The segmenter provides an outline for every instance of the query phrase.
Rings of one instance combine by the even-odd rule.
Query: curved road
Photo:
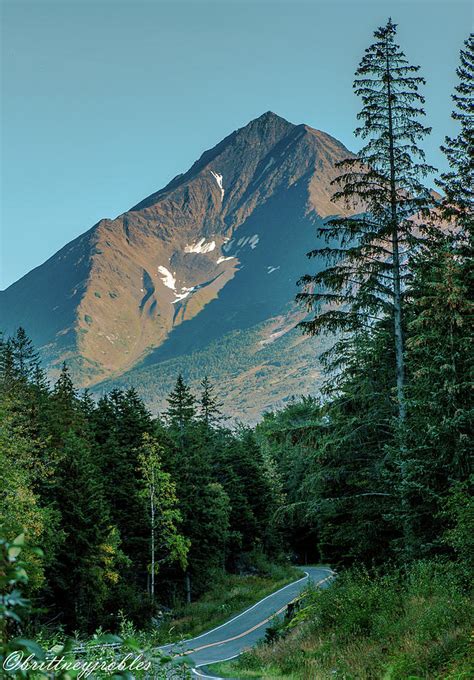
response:
[[[302,567],[305,575],[300,579],[284,587],[263,599],[254,605],[225,623],[195,638],[178,643],[168,645],[159,649],[170,655],[179,658],[185,657],[195,666],[192,670],[193,676],[197,678],[215,678],[211,675],[206,675],[204,667],[213,663],[224,661],[238,656],[246,649],[253,646],[263,637],[274,616],[283,613],[289,603],[298,596],[302,589],[310,582],[321,587],[326,587],[333,576],[332,570],[321,567]]]

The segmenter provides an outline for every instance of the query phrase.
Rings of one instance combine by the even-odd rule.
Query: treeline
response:
[[[52,388],[47,384],[37,353],[21,327],[13,338],[4,339],[0,346],[0,468],[3,476],[0,509],[3,531],[10,539],[25,530],[27,546],[24,551],[30,579],[29,590],[38,611],[38,621],[63,625],[67,631],[89,632],[100,626],[113,631],[119,612],[141,625],[149,621],[158,607],[198,596],[210,581],[215,570],[247,571],[261,554],[278,557],[283,547],[274,523],[275,509],[281,500],[278,479],[249,428],[228,429],[208,379],[202,380],[202,393],[196,398],[179,375],[163,417],[153,418],[133,389],[113,391],[94,402],[87,392],[78,395],[65,365]],[[41,547],[43,558],[30,547]]]

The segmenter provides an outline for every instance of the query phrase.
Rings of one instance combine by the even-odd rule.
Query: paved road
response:
[[[326,568],[312,567],[303,567],[305,576],[270,595],[235,617],[218,627],[193,639],[183,642],[166,646],[160,649],[171,655],[177,655],[180,659],[184,656],[194,665],[193,674],[196,678],[212,678],[216,676],[206,675],[204,667],[213,663],[231,659],[239,655],[246,649],[256,644],[260,639],[264,637],[266,628],[271,624],[271,620],[276,614],[283,613],[286,607],[301,591],[310,581],[321,587],[327,587],[332,576],[331,570]]]

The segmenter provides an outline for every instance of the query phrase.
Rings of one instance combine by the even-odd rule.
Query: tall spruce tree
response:
[[[140,593],[146,591],[147,571],[147,552],[148,534],[141,496],[141,484],[139,472],[139,453],[142,447],[144,435],[153,431],[152,417],[135,391],[131,389],[126,392],[114,389],[108,396],[101,399],[93,413],[93,431],[95,442],[95,457],[101,471],[105,494],[110,508],[111,517],[120,534],[123,551],[129,560],[128,564],[124,563],[124,572],[123,577],[135,591],[134,595],[124,594],[124,598],[133,599],[136,603],[137,613],[140,608]],[[124,606],[119,593],[117,606]]]
[[[420,180],[434,169],[426,164],[424,154],[418,143],[431,131],[418,120],[425,114],[421,106],[425,101],[418,88],[426,82],[418,73],[420,67],[411,65],[395,41],[396,25],[389,19],[386,25],[374,31],[375,42],[367,48],[356,72],[354,91],[362,99],[363,107],[357,117],[363,122],[354,132],[367,142],[356,156],[339,163],[342,173],[335,181],[338,187],[334,198],[344,202],[349,210],[360,214],[332,219],[318,231],[329,245],[309,252],[308,257],[325,257],[329,267],[315,275],[306,275],[300,281],[307,289],[298,296],[310,310],[316,310],[315,318],[301,323],[303,330],[315,335],[326,330],[356,332],[372,325],[375,320],[385,316],[393,317],[393,338],[396,360],[396,391],[400,426],[405,418],[405,380],[402,303],[404,288],[408,274],[406,267],[408,255],[418,243],[424,226],[409,219],[415,214],[426,211],[431,202],[429,193]]]
[[[179,374],[173,391],[169,395],[167,399],[169,408],[165,411],[165,415],[172,426],[177,427],[182,434],[186,426],[195,418],[196,414],[195,398],[191,392],[189,387],[184,380],[182,374]]]
[[[249,553],[254,549],[260,549],[275,554],[282,547],[276,533],[274,519],[280,495],[276,492],[272,473],[252,430],[243,426],[238,433],[223,433],[226,439],[222,443],[222,450],[216,463],[217,478],[230,499],[230,508],[229,545],[227,551],[227,564],[234,569],[244,554]]]
[[[13,537],[24,532],[30,546],[40,546],[46,551],[48,560],[52,559],[58,539],[57,531],[58,516],[51,507],[46,507],[38,491],[38,478],[44,470],[38,462],[37,446],[16,416],[15,411],[11,411],[9,397],[0,393],[0,512],[2,528],[5,535]],[[44,583],[44,561],[27,547],[25,551],[25,557],[29,565],[29,592],[37,591]]]
[[[460,65],[457,71],[459,80],[453,96],[455,107],[452,117],[459,125],[457,137],[446,137],[443,149],[450,167],[437,183],[445,194],[437,213],[452,229],[437,232],[412,259],[413,280],[411,284],[407,318],[407,364],[409,376],[407,391],[408,421],[407,450],[403,478],[395,479],[395,486],[402,490],[405,501],[401,508],[401,521],[410,528],[410,540],[404,544],[403,557],[411,557],[445,550],[441,536],[448,519],[441,509],[453,485],[468,484],[472,470],[472,458],[469,454],[472,420],[472,405],[469,399],[470,379],[472,375],[472,353],[469,346],[472,341],[472,266],[474,210],[474,158],[473,149],[474,127],[474,38],[471,34],[460,53]]]
[[[392,542],[398,539],[400,532],[390,517],[399,505],[392,483],[393,463],[386,450],[394,443],[394,427],[396,410],[391,391],[395,359],[393,346],[390,342],[391,319],[378,322],[377,332],[357,333],[352,343],[350,356],[344,369],[326,389],[327,403],[323,405],[319,436],[307,465],[307,475],[300,488],[301,497],[306,499],[305,506],[307,517],[313,520],[318,528],[320,550],[322,558],[334,564],[343,563],[380,561],[387,558]]]
[[[29,436],[31,440],[38,443],[44,430],[49,392],[49,386],[44,372],[40,365],[39,355],[23,328],[20,327],[14,336],[0,342],[0,389],[4,396],[8,396],[12,413],[16,411],[17,422],[22,424],[25,434]]]
[[[303,397],[299,400],[291,399],[284,409],[265,413],[262,420],[256,427],[255,432],[262,450],[268,454],[276,467],[276,495],[280,497],[277,512],[278,527],[285,540],[304,565],[321,558],[318,550],[318,528],[314,513],[308,513],[308,505],[314,498],[315,487],[305,484],[319,450],[319,443],[326,429],[325,414],[318,400],[311,397]]]
[[[54,386],[51,397],[51,406],[52,410],[51,425],[56,434],[55,439],[61,441],[62,435],[75,426],[82,417],[77,408],[77,391],[74,386],[67,363],[63,363],[60,374]]]
[[[33,379],[39,365],[39,354],[35,349],[31,340],[23,327],[19,327],[14,335],[11,339],[11,349],[15,366],[20,377],[25,380],[29,380]]]
[[[188,558],[188,567],[185,577],[186,598],[190,602],[192,595],[204,590],[211,569],[221,563],[223,558],[219,557],[226,542],[227,526],[226,514],[228,506],[228,499],[224,491],[218,484],[214,484],[210,460],[211,446],[210,437],[212,433],[210,427],[204,427],[197,417],[196,399],[180,373],[177,379],[174,389],[168,397],[168,408],[164,415],[168,424],[168,434],[172,447],[172,471],[176,480],[179,504],[183,519],[182,531],[191,543]],[[217,541],[216,532],[220,536]],[[221,541],[221,534],[225,537]]]
[[[219,424],[222,420],[226,419],[221,410],[224,403],[219,402],[214,393],[214,387],[206,375],[201,382],[201,394],[199,402],[200,412],[200,418],[206,426],[211,427]]]
[[[460,52],[460,65],[456,72],[459,80],[452,98],[456,107],[451,116],[459,124],[460,128],[457,137],[445,137],[445,145],[441,147],[447,158],[450,168],[448,172],[442,174],[440,180],[436,183],[444,190],[443,212],[444,216],[454,221],[457,227],[461,229],[461,235],[466,244],[472,248],[474,235],[474,124],[474,33],[464,42],[464,48]]]
[[[0,347],[0,389],[3,395],[10,393],[10,394],[14,393],[19,377],[15,364],[11,338],[4,339],[2,336]]]
[[[472,474],[472,460],[471,449],[473,413],[472,402],[469,398],[473,371],[472,352],[472,306],[470,290],[472,275],[458,254],[458,247],[451,244],[435,243],[429,249],[425,249],[413,259],[414,280],[412,284],[407,327],[407,364],[409,379],[407,386],[408,428],[406,443],[408,451],[404,479],[400,479],[407,501],[403,509],[402,521],[411,527],[411,541],[404,549],[404,557],[422,556],[443,549],[441,538],[446,521],[441,512],[444,502],[454,484],[467,482]]]
[[[109,589],[117,579],[114,553],[117,549],[117,540],[110,540],[113,530],[98,468],[94,463],[89,442],[71,429],[63,435],[62,457],[57,469],[55,479],[55,498],[61,517],[60,529],[65,541],[58,549],[49,576],[53,599],[50,604],[70,631],[76,630],[89,631],[104,623],[105,606]]]

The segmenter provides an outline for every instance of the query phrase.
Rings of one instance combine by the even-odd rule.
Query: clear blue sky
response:
[[[354,150],[358,144],[352,134],[359,103],[351,91],[353,73],[374,29],[390,16],[399,24],[399,40],[411,61],[421,64],[428,82],[426,108],[434,131],[426,147],[429,161],[441,168],[445,162],[438,149],[445,133],[454,130],[449,118],[459,48],[472,26],[471,2],[424,0],[401,1],[343,2],[252,0],[171,0],[71,0],[45,1],[1,0],[2,12],[1,282],[3,289],[103,217],[115,217],[189,167],[204,149],[211,147],[227,134],[269,109],[296,123],[304,122],[330,133]]]

